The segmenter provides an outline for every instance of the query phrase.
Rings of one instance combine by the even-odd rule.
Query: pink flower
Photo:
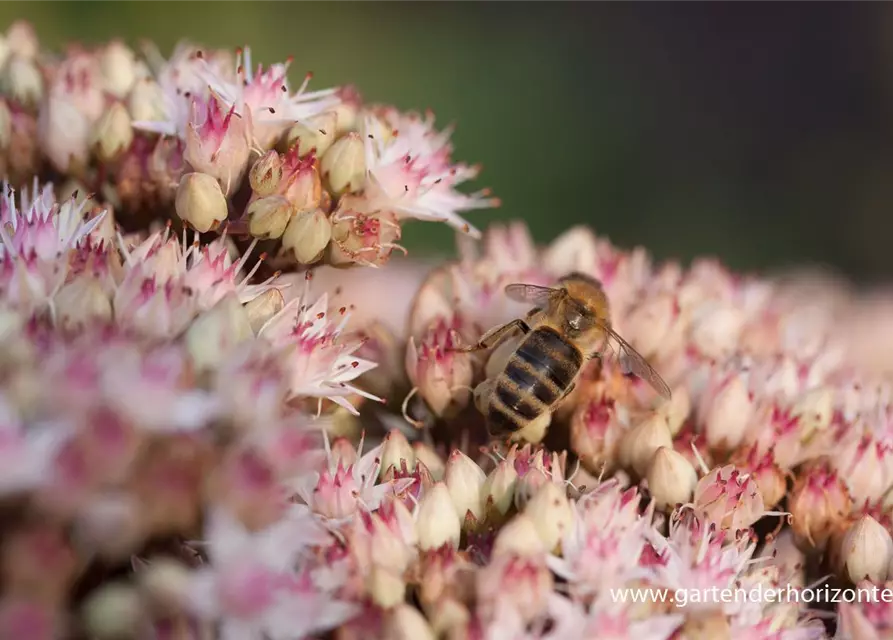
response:
[[[292,300],[260,329],[258,335],[276,346],[291,351],[288,359],[290,390],[291,397],[307,397],[330,400],[355,414],[359,414],[347,398],[353,394],[379,401],[381,400],[349,383],[375,367],[375,363],[357,357],[353,354],[361,346],[359,342],[342,342],[340,338],[349,316],[344,307],[334,312],[329,311],[327,293],[320,296],[312,306],[308,306],[309,280],[306,280],[304,296]],[[332,316],[338,319],[337,324],[332,325]]]
[[[246,169],[250,153],[247,126],[243,119],[235,115],[235,106],[230,106],[227,111],[220,98],[212,93],[206,101],[193,96],[191,108],[192,112],[186,131],[184,157],[194,170],[213,176],[222,184],[225,195],[230,193],[233,188],[240,183]]]
[[[480,232],[468,224],[459,214],[464,211],[498,206],[500,201],[489,197],[487,189],[468,196],[454,189],[457,185],[477,176],[478,168],[451,163],[450,130],[439,133],[434,130],[434,115],[428,111],[423,119],[416,113],[403,114],[392,108],[384,108],[366,115],[364,122],[368,178],[366,192],[371,208],[391,211],[400,218],[415,218],[425,220],[443,221],[458,230],[479,237]]]
[[[471,358],[469,354],[451,351],[458,346],[453,339],[454,333],[460,326],[456,318],[448,319],[440,318],[430,325],[417,346],[414,338],[410,338],[406,356],[406,371],[411,383],[418,388],[419,393],[435,415],[442,416],[449,408],[462,409],[470,399],[469,387],[473,375]]]
[[[717,467],[698,481],[693,500],[693,507],[703,518],[706,525],[713,525],[720,529],[736,532],[748,528],[764,515],[765,510],[762,496],[756,483],[750,474],[744,473],[733,465],[729,465],[722,467]]]

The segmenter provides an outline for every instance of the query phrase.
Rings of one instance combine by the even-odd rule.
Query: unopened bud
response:
[[[124,105],[116,101],[101,117],[94,126],[91,138],[93,147],[97,156],[101,161],[106,162],[113,160],[129,148],[133,138],[133,130],[130,117]]]
[[[392,429],[385,437],[381,454],[380,477],[384,477],[388,472],[399,471],[405,466],[407,471],[411,471],[415,468],[416,464],[415,454],[406,437],[402,432],[397,429]]]
[[[257,160],[253,165],[249,173],[249,181],[252,189],[258,196],[267,196],[276,192],[282,178],[283,170],[283,164],[281,156],[275,151],[271,150],[266,153]]]
[[[435,640],[435,636],[426,619],[416,607],[405,603],[400,603],[389,614],[385,624],[383,636],[384,640]]]
[[[670,433],[666,418],[658,413],[653,413],[642,422],[625,433],[620,446],[620,458],[622,465],[626,468],[634,471],[639,477],[643,477],[646,473],[652,457],[660,447],[672,448],[672,437]]]
[[[300,123],[294,125],[287,135],[286,139],[288,148],[297,146],[299,158],[305,156],[315,149],[317,157],[322,157],[334,142],[337,131],[337,114],[333,112],[328,112],[311,119],[306,124]]]
[[[256,334],[264,324],[284,307],[284,299],[280,289],[270,289],[261,294],[244,305],[252,331]]]
[[[691,403],[688,391],[685,386],[681,386],[673,390],[673,394],[671,400],[661,405],[658,411],[666,417],[668,427],[672,437],[678,434],[691,411]]]
[[[366,173],[364,144],[358,133],[350,132],[336,141],[321,158],[321,172],[328,185],[329,190],[335,195],[357,191],[363,187]]]
[[[133,121],[140,122],[152,122],[166,119],[165,99],[163,91],[160,86],[154,79],[144,78],[139,80],[134,84],[127,97],[127,107]]]
[[[285,190],[283,195],[288,199],[298,213],[310,212],[320,208],[322,196],[322,188],[318,169],[314,166],[299,172],[291,178],[291,182]]]
[[[481,468],[469,457],[457,449],[452,452],[446,464],[445,476],[445,482],[448,489],[458,517],[466,527],[482,521],[483,517],[483,510],[482,489],[486,476]]]
[[[508,460],[501,460],[497,466],[487,477],[481,491],[486,512],[486,518],[489,523],[500,524],[502,519],[506,516],[514,503],[514,496],[518,478],[518,474],[513,463]]]
[[[175,206],[178,216],[198,231],[204,233],[218,226],[220,222],[226,219],[228,214],[227,201],[217,180],[211,176],[203,173],[192,172],[186,174],[181,178],[176,195]]]
[[[133,86],[137,76],[137,66],[134,52],[119,40],[115,40],[105,46],[99,56],[99,63],[105,90],[119,98],[124,98]]]
[[[743,379],[740,375],[734,375],[724,383],[706,399],[705,409],[702,416],[703,430],[706,436],[708,446],[712,451],[722,453],[733,450],[741,443],[750,420],[754,413],[753,402]]]
[[[288,224],[294,216],[294,209],[285,197],[276,195],[261,197],[249,204],[247,211],[249,232],[252,236],[262,239],[272,239],[281,237],[285,231]]]
[[[525,512],[516,515],[505,525],[499,531],[494,542],[492,554],[496,556],[506,554],[531,555],[542,553],[547,550],[538,531],[537,526],[532,517]]]
[[[551,551],[560,545],[562,538],[572,525],[573,515],[564,487],[552,482],[546,482],[530,500],[525,507],[524,512],[529,516],[536,526],[537,532],[546,549]]]
[[[698,481],[696,471],[685,457],[670,448],[660,447],[654,455],[647,473],[648,487],[658,508],[667,510],[672,509],[678,504],[684,504],[691,501],[693,493]]]
[[[18,20],[9,26],[6,32],[6,43],[11,54],[30,60],[38,56],[39,49],[39,42],[33,26],[28,22],[24,20]]]
[[[300,214],[291,219],[282,237],[282,243],[284,248],[293,252],[298,262],[302,264],[311,264],[319,259],[330,242],[332,235],[332,225],[327,215],[321,209],[312,212]]]
[[[199,316],[187,330],[185,338],[187,349],[197,370],[202,371],[212,369],[223,361],[237,344],[254,337],[244,308],[240,303],[237,296],[231,293],[223,298],[209,310]]]
[[[845,573],[854,584],[866,579],[875,583],[884,582],[887,577],[888,567],[893,556],[893,541],[885,528],[870,516],[865,515],[850,527],[843,539],[840,556],[841,567],[839,569],[841,573]]]
[[[145,612],[139,594],[136,589],[127,585],[113,583],[100,588],[89,597],[83,606],[82,613],[82,622],[89,637],[99,640],[132,637],[143,621]]]
[[[412,445],[416,460],[425,465],[434,481],[438,481],[443,480],[445,471],[445,463],[437,452],[428,445],[420,441],[416,441]]]
[[[155,559],[143,569],[136,574],[139,580],[140,587],[153,605],[164,611],[172,612],[178,610],[189,595],[191,586],[191,573],[184,565],[179,562],[165,558]]]
[[[439,481],[428,491],[423,494],[418,507],[417,520],[417,526],[419,546],[422,550],[435,549],[447,543],[455,549],[458,545],[461,535],[461,525],[448,489],[445,483]]]
[[[0,88],[3,94],[24,105],[34,105],[40,102],[44,93],[44,82],[39,70],[34,61],[14,55],[8,62],[0,77]]]
[[[402,576],[374,563],[367,577],[367,589],[374,603],[385,609],[391,608],[402,602],[405,598],[406,584]]]
[[[91,324],[109,322],[112,318],[112,304],[109,296],[98,279],[88,276],[79,276],[63,286],[54,297],[54,303],[57,320],[62,328],[69,330],[77,330]]]

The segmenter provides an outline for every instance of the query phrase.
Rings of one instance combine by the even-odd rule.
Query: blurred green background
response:
[[[250,44],[255,60],[270,63],[294,54],[293,82],[312,69],[315,88],[355,82],[367,99],[409,109],[434,108],[441,126],[456,121],[455,158],[485,165],[476,187],[489,186],[504,202],[502,209],[469,214],[480,227],[495,219],[525,218],[539,240],[546,241],[571,225],[585,222],[623,246],[644,245],[660,258],[715,254],[739,269],[766,269],[802,263],[824,263],[862,281],[892,278],[893,197],[893,5],[886,3],[638,3],[180,2],[0,3],[2,27],[21,17],[33,21],[44,44],[56,49],[71,39],[93,44],[119,35],[134,46],[142,37],[154,40],[166,55],[181,37],[219,48]],[[407,228],[406,242],[414,252],[451,252],[454,238],[444,225],[417,223]]]

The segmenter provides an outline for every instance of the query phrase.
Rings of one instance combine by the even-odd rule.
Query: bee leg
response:
[[[555,402],[552,406],[552,411],[554,411],[570,394],[574,389],[576,385],[576,382],[572,382],[568,388],[564,392]]]
[[[450,351],[469,353],[494,347],[503,340],[507,338],[513,332],[519,330],[526,334],[530,329],[528,325],[524,320],[517,319],[508,323],[492,329],[485,333],[480,339],[477,344],[466,347],[458,347]]]

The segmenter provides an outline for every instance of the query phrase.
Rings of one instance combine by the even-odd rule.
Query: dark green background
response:
[[[165,54],[184,36],[210,46],[251,45],[256,61],[273,62],[294,54],[293,81],[312,69],[317,87],[354,82],[369,100],[394,103],[403,109],[433,107],[442,125],[456,121],[456,158],[485,165],[477,187],[490,186],[505,203],[499,211],[470,214],[478,226],[498,218],[526,218],[538,239],[547,240],[572,224],[586,222],[621,245],[644,244],[660,257],[718,254],[735,267],[760,269],[806,262],[827,263],[863,280],[893,276],[889,245],[893,230],[893,7],[889,3],[576,3],[178,2],[26,3],[0,2],[0,25],[25,17],[35,24],[44,43],[55,48],[72,39],[93,43],[119,35],[133,44],[151,37]],[[452,250],[452,234],[442,225],[416,223],[405,234],[412,252],[443,252]]]

